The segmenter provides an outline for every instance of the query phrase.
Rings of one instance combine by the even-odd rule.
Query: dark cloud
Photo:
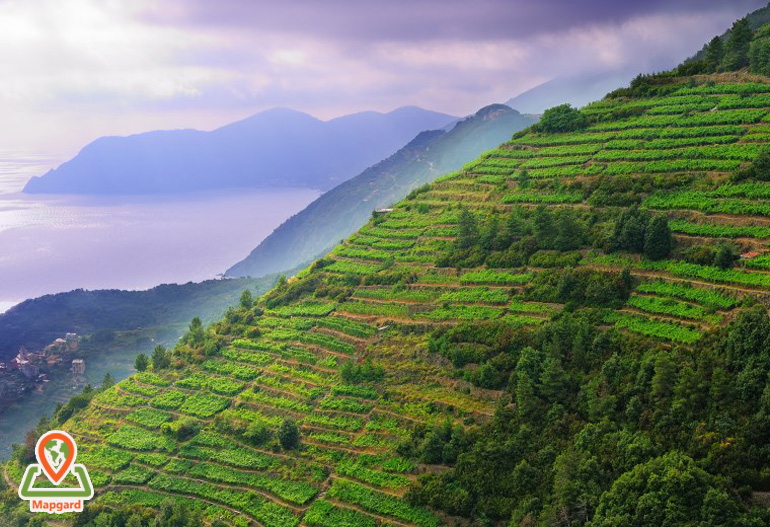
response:
[[[377,41],[478,40],[520,39],[535,35],[552,33],[585,26],[621,23],[635,17],[652,14],[722,12],[745,13],[762,6],[764,2],[759,0],[593,0],[586,2],[570,0],[288,0],[277,2],[246,0],[165,0],[145,13],[145,20],[160,24],[247,28],[254,31],[294,33],[338,40]]]

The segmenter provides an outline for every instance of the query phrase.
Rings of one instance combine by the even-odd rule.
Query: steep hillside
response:
[[[103,137],[86,146],[76,157],[41,177],[32,178],[23,190],[29,193],[117,194],[149,194],[246,187],[306,187],[327,190],[359,173],[368,166],[390,155],[421,131],[443,127],[455,117],[412,107],[404,107],[388,113],[365,112],[341,117],[325,122],[303,113],[287,109],[269,110],[209,132],[190,130],[158,131],[124,137]]]
[[[549,110],[538,124],[464,168],[416,190],[387,213],[379,214],[329,255],[250,306],[242,306],[208,329],[193,325],[172,353],[156,352],[152,369],[63,408],[52,424],[72,432],[100,494],[77,525],[149,525],[150,517],[185,517],[186,525],[197,525],[199,516],[228,525],[352,527],[379,526],[493,525],[652,526],[758,526],[770,523],[770,328],[766,305],[769,300],[770,182],[770,78],[739,72],[683,77],[675,72],[644,78],[579,112],[566,106]],[[17,485],[37,435],[5,467],[9,486]],[[10,490],[4,502],[8,515],[16,504]],[[176,509],[162,503],[172,495]]]
[[[444,174],[458,169],[464,164],[509,138],[514,133],[533,123],[535,119],[520,114],[502,105],[492,105],[463,120],[446,132],[438,130],[422,133],[391,157],[369,168],[359,175],[327,192],[302,211],[285,222],[255,248],[249,256],[229,269],[226,274],[230,276],[260,276],[273,272],[281,272],[319,257],[364,224],[375,209],[387,206],[405,197],[409,191]]]

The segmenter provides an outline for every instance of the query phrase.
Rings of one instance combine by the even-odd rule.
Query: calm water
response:
[[[213,278],[244,257],[281,222],[302,209],[319,195],[318,191],[306,189],[280,190],[256,190],[188,195],[179,197],[114,198],[24,195],[19,192],[29,177],[43,173],[57,161],[48,158],[0,151],[0,312],[27,298],[79,288],[93,289],[102,288],[143,289],[163,283],[178,283]],[[65,402],[78,391],[65,382],[48,385],[44,393],[33,393],[14,406],[0,410],[0,460],[10,454],[10,443],[22,441],[25,432],[45,414],[50,415],[58,402]],[[87,360],[87,381],[97,385],[107,371],[120,380],[131,372],[135,355],[147,349],[104,351],[97,359]]]
[[[279,224],[314,200],[320,193],[311,189],[256,190],[198,194],[173,197],[98,197],[25,195],[19,192],[28,178],[42,173],[56,161],[42,157],[0,152],[0,312],[27,298],[79,288],[92,289],[108,288],[143,289],[162,283],[182,283],[213,278],[244,257]]]

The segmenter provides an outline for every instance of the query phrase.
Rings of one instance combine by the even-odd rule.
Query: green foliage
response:
[[[142,353],[136,357],[135,362],[135,369],[139,372],[144,372],[149,365],[149,360],[146,354]]]
[[[624,328],[636,333],[661,338],[661,339],[687,343],[691,344],[697,342],[702,334],[698,331],[669,323],[656,321],[638,317],[613,313],[607,317],[607,322],[614,322],[618,328]]]
[[[176,390],[167,390],[162,392],[151,400],[150,403],[153,407],[169,410],[175,410],[185,401],[185,394]]]
[[[309,525],[321,527],[375,527],[376,523],[374,518],[352,509],[339,507],[323,499],[315,501],[305,513],[303,520]]]
[[[730,238],[745,237],[752,237],[761,238],[770,237],[770,227],[762,225],[735,225],[727,223],[699,223],[676,219],[669,221],[669,226],[672,231],[699,236],[724,237]]]
[[[148,428],[155,429],[159,427],[165,422],[170,420],[172,416],[168,413],[148,407],[142,407],[137,409],[125,417],[129,420]]]
[[[709,71],[714,71],[721,65],[724,55],[724,45],[722,40],[719,36],[715,36],[707,45],[705,61],[708,67]]]
[[[588,123],[587,117],[578,110],[572,107],[568,104],[564,104],[547,109],[536,126],[536,129],[545,133],[565,133],[584,129]]]
[[[694,306],[673,299],[641,296],[633,296],[628,300],[628,305],[636,309],[650,313],[666,315],[683,318],[708,321],[714,323],[718,323],[720,318],[710,314],[705,309],[698,306]]]
[[[734,22],[730,30],[728,39],[725,48],[723,63],[724,67],[729,70],[736,70],[745,67],[749,64],[749,54],[752,37],[752,32],[748,18],[743,18]]]
[[[243,309],[247,310],[253,308],[254,300],[252,294],[250,290],[244,290],[239,299],[239,306]]]
[[[356,479],[374,486],[384,488],[397,489],[405,487],[410,484],[410,480],[403,476],[396,474],[391,474],[377,470],[371,469],[357,462],[350,459],[346,459],[336,465],[337,472],[341,475]]]
[[[510,285],[523,284],[529,282],[534,275],[530,273],[522,274],[513,274],[506,272],[499,272],[488,270],[478,271],[468,272],[461,276],[460,281],[463,284],[489,284]]]
[[[655,294],[677,298],[704,305],[716,309],[729,309],[735,306],[737,302],[734,298],[729,297],[712,290],[696,288],[690,285],[662,282],[641,283],[636,289],[637,292]]]
[[[340,369],[341,376],[344,382],[350,384],[357,384],[366,381],[379,381],[383,379],[385,375],[385,369],[381,366],[374,366],[370,358],[368,358],[362,363],[358,363],[351,360],[343,363]]]
[[[281,446],[284,450],[291,450],[296,449],[299,445],[300,437],[299,430],[295,421],[291,419],[287,418],[282,421],[281,425],[276,434]]]
[[[673,245],[673,241],[667,218],[661,215],[656,215],[651,220],[645,229],[643,251],[644,255],[651,260],[660,260],[669,256]]]
[[[358,505],[367,510],[377,513],[391,515],[404,521],[417,524],[422,527],[435,527],[439,525],[438,518],[426,509],[410,505],[404,501],[393,496],[370,490],[369,488],[353,483],[342,480],[335,480],[328,492],[328,496],[337,499]]]
[[[718,527],[730,524],[742,505],[729,495],[716,478],[697,466],[694,460],[679,452],[674,451],[639,465],[619,477],[610,490],[602,495],[592,525],[603,527],[626,525],[630,527],[640,527],[650,525],[662,525],[697,521],[699,525]]]
[[[255,517],[266,527],[296,527],[300,521],[289,509],[266,500],[260,495],[250,491],[233,492],[229,489],[216,486],[208,483],[160,474],[149,482],[149,487],[167,492],[179,493],[216,501],[245,512]]]
[[[167,438],[150,431],[130,425],[124,425],[107,438],[107,443],[110,445],[133,450],[164,450],[171,453],[175,447],[173,442]]]
[[[112,481],[117,484],[143,485],[145,483],[155,475],[155,472],[147,468],[132,465],[124,470],[118,472],[112,476]]]
[[[200,424],[195,420],[188,417],[183,417],[175,421],[168,423],[163,423],[160,427],[161,432],[173,438],[177,441],[184,441],[197,434],[200,429]]]
[[[151,358],[151,362],[153,366],[154,371],[158,371],[170,367],[170,356],[168,352],[165,347],[161,345],[157,345],[154,349]],[[197,321],[200,325],[200,320],[196,316]]]
[[[229,399],[203,393],[195,393],[188,396],[180,408],[179,411],[201,418],[208,418],[226,408],[230,403]]]

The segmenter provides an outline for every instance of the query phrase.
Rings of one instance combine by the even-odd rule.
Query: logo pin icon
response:
[[[55,485],[59,485],[66,476],[77,455],[76,445],[72,437],[68,433],[61,431],[55,430],[46,433],[38,440],[35,451],[37,460],[43,469],[49,480]]]
[[[93,499],[94,489],[86,468],[81,464],[76,464],[77,450],[76,443],[68,433],[58,430],[53,430],[42,435],[36,443],[35,453],[38,463],[27,466],[18,489],[20,499],[30,501],[30,512],[41,512],[55,514],[83,511],[84,500]],[[36,479],[42,471],[54,486],[50,488],[34,485]],[[77,488],[70,485],[60,485],[70,474],[77,483]]]

